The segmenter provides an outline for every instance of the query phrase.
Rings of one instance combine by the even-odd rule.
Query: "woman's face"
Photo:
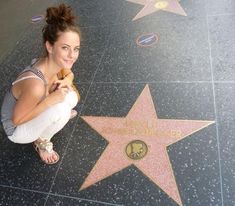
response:
[[[78,59],[80,47],[80,38],[78,34],[78,33],[72,31],[68,31],[60,34],[57,40],[52,47],[50,45],[47,47],[49,55],[49,57],[51,57],[55,64],[56,64],[61,68],[67,69],[71,69],[73,65],[76,61]]]

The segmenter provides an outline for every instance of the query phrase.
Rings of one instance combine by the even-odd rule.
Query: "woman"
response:
[[[11,141],[15,143],[23,144],[32,142],[41,159],[48,164],[53,164],[59,161],[59,156],[57,152],[53,150],[53,146],[51,139],[55,134],[63,128],[72,116],[76,115],[73,109],[76,105],[79,99],[79,95],[73,90],[72,83],[74,75],[71,71],[73,65],[79,56],[80,42],[80,33],[78,28],[75,24],[75,17],[73,16],[71,8],[62,4],[57,7],[51,7],[47,9],[46,20],[47,24],[43,27],[43,42],[45,46],[45,57],[36,60],[22,72],[12,84],[10,91],[5,95],[1,111],[1,119],[5,131]],[[67,75],[62,80],[58,79],[57,74],[63,69],[67,71]]]

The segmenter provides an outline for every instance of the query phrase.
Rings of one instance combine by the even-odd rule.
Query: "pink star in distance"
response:
[[[148,85],[146,85],[144,89],[128,113],[126,117],[105,117],[83,116],[81,117],[86,122],[103,137],[108,141],[108,145],[88,176],[85,180],[80,189],[80,191],[94,184],[131,165],[135,165],[138,169],[160,188],[179,205],[182,205],[182,203],[172,168],[167,151],[167,147],[204,128],[213,123],[213,121],[162,119],[158,119]],[[134,140],[139,140],[144,142],[148,148],[147,154],[142,159],[134,160],[127,156],[126,151],[127,145]]]
[[[133,21],[143,17],[157,11],[161,10],[185,16],[188,16],[180,5],[178,1],[179,0],[125,0],[131,2],[138,4],[144,5],[144,7],[133,19]]]

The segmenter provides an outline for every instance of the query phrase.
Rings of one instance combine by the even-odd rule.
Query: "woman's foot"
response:
[[[54,164],[58,162],[59,161],[59,157],[58,153],[53,150],[53,146],[52,142],[45,140],[44,140],[39,139],[34,142],[33,141],[33,145],[35,149],[39,155],[42,161],[47,164]]]
[[[77,116],[77,111],[75,110],[71,110],[71,114],[70,119],[71,119]]]

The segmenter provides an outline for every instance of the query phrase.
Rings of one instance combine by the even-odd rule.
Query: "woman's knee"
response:
[[[75,107],[77,105],[78,101],[78,97],[76,92],[75,91],[72,91],[68,92],[68,93],[65,98],[64,103],[66,103],[71,109]]]
[[[63,102],[61,103],[60,103],[53,105],[50,109],[53,111],[49,113],[51,114],[50,117],[52,122],[56,122],[60,120],[61,119],[65,118],[70,115],[71,111],[70,107],[66,104]]]

